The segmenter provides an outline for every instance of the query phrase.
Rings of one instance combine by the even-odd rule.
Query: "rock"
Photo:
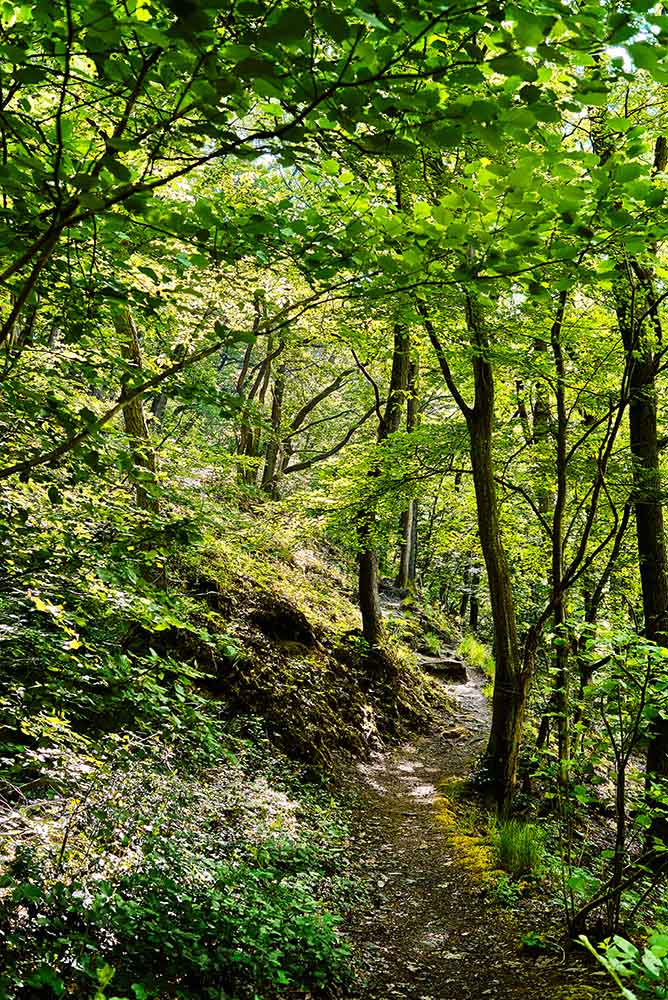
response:
[[[441,649],[435,650],[432,646],[431,648],[427,646],[423,643],[415,647],[415,651],[421,656],[432,657],[436,657],[440,658],[442,655]]]
[[[420,663],[423,669],[437,674],[444,679],[456,683],[467,683],[468,677],[466,666],[464,662],[458,659],[450,657],[421,656]]]

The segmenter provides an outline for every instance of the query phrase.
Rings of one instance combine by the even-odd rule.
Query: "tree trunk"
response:
[[[486,567],[495,637],[496,666],[492,706],[492,720],[488,744],[484,756],[483,766],[490,793],[500,810],[505,810],[512,800],[515,791],[529,680],[521,668],[516,628],[516,615],[510,577],[504,550],[501,542],[491,446],[493,402],[493,385],[490,365],[481,358],[474,361],[477,369],[485,369],[484,376],[477,381],[487,383],[484,411],[480,415],[473,413],[469,420],[471,439],[471,458],[477,505],[481,546]],[[476,410],[480,400],[476,392]]]
[[[262,476],[262,489],[273,498],[277,498],[279,493],[278,484],[278,478],[280,466],[282,413],[285,384],[285,369],[283,366],[274,383],[272,392],[271,434],[266,447],[265,460]]]
[[[471,562],[469,558],[465,564],[462,580],[462,588],[459,609],[459,618],[462,622],[466,615],[468,609],[470,593],[470,578]]]
[[[637,546],[643,603],[645,635],[649,640],[668,647],[668,568],[665,543],[657,424],[656,383],[658,360],[654,352],[653,342],[660,348],[662,341],[662,326],[654,272],[626,254],[622,246],[618,249],[617,278],[613,289],[618,324],[629,371],[629,413],[630,447],[633,466],[633,486],[631,498],[635,512]],[[668,720],[660,719],[655,722],[648,746],[646,762],[647,784],[652,776],[668,780]],[[602,109],[591,116],[593,146],[603,164],[615,150],[607,127],[607,111]],[[664,172],[668,165],[668,144],[664,135],[655,141],[653,171],[655,175]],[[668,824],[662,821],[654,824],[651,832],[665,839],[668,834]]]
[[[375,548],[370,546],[362,549],[358,555],[358,576],[359,602],[362,619],[362,629],[364,638],[372,646],[376,646],[380,643],[382,636],[382,618],[379,600],[378,571],[378,563]]]
[[[399,567],[395,585],[404,590],[414,586],[416,575],[417,553],[417,501],[413,498],[402,513],[400,523],[400,535],[401,541],[399,557]],[[419,363],[416,359],[409,363],[407,375],[407,392],[408,390],[406,428],[408,433],[413,432],[418,425],[419,417],[419,410],[417,388],[418,367]]]
[[[136,469],[135,492],[137,504],[141,509],[155,513],[159,513],[159,501],[146,486],[147,482],[154,482],[157,469],[157,460],[151,441],[141,396],[127,403],[123,408],[124,425],[131,447],[133,463]],[[121,350],[123,357],[131,369],[141,371],[142,363],[138,332],[129,308],[125,309],[114,317],[114,325],[121,342]]]
[[[479,606],[478,587],[480,578],[480,570],[473,564],[470,569],[469,578],[469,612],[468,627],[471,632],[475,634],[478,630]]]
[[[643,602],[645,636],[651,641],[663,646],[668,645],[668,566],[666,556],[657,421],[656,382],[657,363],[643,325],[650,321],[654,327],[653,334],[661,343],[661,329],[652,274],[635,262],[627,262],[619,267],[621,280],[615,286],[616,308],[620,332],[630,367],[629,390],[629,413],[630,445],[633,467],[633,485],[632,500],[635,512],[637,545]],[[668,779],[668,720],[659,719],[655,722],[648,746],[646,763],[648,782],[654,777]],[[663,822],[654,832],[664,835],[668,828]]]
[[[475,390],[473,408],[465,402],[452,375],[443,346],[423,304],[417,303],[445,381],[467,423],[476,502],[479,537],[486,569],[493,622],[496,667],[492,705],[492,719],[489,739],[483,760],[483,769],[490,794],[500,811],[507,811],[516,790],[518,765],[528,693],[533,670],[537,637],[533,634],[527,638],[523,660],[519,653],[516,610],[510,575],[501,537],[492,452],[494,416],[494,379],[489,344],[478,305],[471,292],[467,291],[465,301],[466,319],[473,350],[472,360]]]
[[[555,707],[556,711],[559,771],[558,780],[564,787],[568,783],[570,751],[569,700],[569,639],[566,627],[566,601],[563,582],[564,566],[564,515],[568,493],[567,466],[568,420],[566,400],[566,371],[561,342],[561,336],[568,292],[561,290],[557,313],[551,332],[551,343],[556,376],[555,385],[557,419],[556,424],[556,456],[557,490],[551,501],[553,508],[551,574],[554,631],[557,638],[555,654]]]
[[[379,604],[378,581],[378,559],[374,534],[376,515],[372,502],[369,509],[361,512],[357,519],[358,545],[358,589],[363,635],[371,645],[377,645],[382,637],[382,618]],[[378,421],[377,442],[381,443],[392,433],[396,432],[400,426],[402,409],[407,387],[410,338],[408,330],[397,322],[394,327],[393,361],[389,391],[385,410]],[[369,471],[369,478],[376,478],[382,471],[377,463]]]

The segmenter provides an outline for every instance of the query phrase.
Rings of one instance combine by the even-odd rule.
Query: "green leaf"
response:
[[[280,9],[269,18],[264,37],[281,42],[302,41],[310,32],[310,20],[303,8],[293,6]]]
[[[330,37],[336,41],[340,42],[346,39],[350,33],[350,27],[345,17],[340,13],[336,11],[324,9],[318,9],[315,16],[316,22]]]
[[[531,82],[535,81],[538,77],[538,73],[535,67],[523,59],[516,53],[508,52],[494,58],[487,63],[495,72],[505,76],[516,76],[524,80]]]

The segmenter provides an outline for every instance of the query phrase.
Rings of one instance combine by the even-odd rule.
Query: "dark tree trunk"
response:
[[[147,487],[147,483],[155,480],[157,469],[157,459],[153,448],[141,397],[127,403],[123,408],[123,413],[125,430],[130,442],[133,462],[136,470],[135,489],[137,504],[141,509],[159,513],[159,501]],[[121,342],[121,352],[129,367],[134,370],[140,371],[142,367],[141,350],[137,328],[128,308],[115,315],[114,323]]]
[[[376,645],[381,641],[383,631],[378,592],[378,559],[374,534],[376,516],[375,505],[371,503],[368,510],[361,511],[357,519],[358,545],[358,590],[363,634],[369,644]],[[379,444],[399,429],[402,411],[407,388],[410,337],[407,329],[397,323],[394,327],[393,361],[389,391],[385,411],[379,418],[377,440]],[[370,479],[377,478],[381,471],[377,463],[369,472]]]
[[[411,576],[411,566],[413,554],[413,522],[417,512],[415,501],[411,500],[408,506],[402,513],[400,517],[400,533],[401,541],[399,555],[399,564],[395,584],[400,589],[404,590],[409,589],[415,578]]]
[[[634,489],[635,518],[646,637],[662,646],[668,645],[668,571],[666,555],[657,426],[654,365],[645,360],[636,361],[631,377],[629,408],[629,417]],[[655,722],[647,753],[647,767],[648,777],[668,778],[668,720],[659,719]]]
[[[399,557],[399,567],[395,584],[402,589],[408,589],[415,586],[417,557],[417,501],[412,499],[402,513],[400,521],[400,535],[401,541]],[[417,391],[418,367],[419,363],[417,359],[409,363],[407,375],[407,409],[406,428],[408,433],[413,432],[418,425],[419,419],[419,403]]]
[[[359,602],[362,619],[362,629],[364,637],[371,646],[377,646],[382,639],[382,618],[379,600],[378,573],[378,563],[375,548],[367,547],[358,552],[358,574]]]
[[[660,344],[662,332],[653,275],[637,263],[627,261],[617,267],[621,277],[615,288],[616,308],[620,332],[630,368],[629,387],[629,413],[630,445],[633,467],[633,484],[632,501],[634,505],[638,554],[643,603],[645,636],[651,641],[663,646],[668,645],[668,568],[664,533],[663,504],[657,421],[656,382],[657,363],[645,326],[651,325],[653,338]],[[668,720],[659,719],[655,722],[648,746],[646,763],[648,782],[653,778],[668,779]],[[653,831],[663,836],[668,832],[668,826],[663,823]]]
[[[534,401],[532,410],[533,426],[533,443],[540,448],[545,448],[549,438],[552,419],[549,388],[546,382],[539,377],[536,381],[534,389]],[[549,475],[551,470],[547,462],[545,453],[539,453],[536,461],[537,477],[540,484],[538,491],[538,507],[541,513],[550,513],[554,499],[549,483]],[[546,354],[549,346],[545,340],[535,338],[533,348],[537,354]]]
[[[492,705],[492,722],[483,764],[490,791],[499,808],[503,810],[511,803],[515,791],[529,680],[521,667],[516,629],[516,615],[510,577],[504,550],[501,542],[491,446],[493,403],[493,383],[490,365],[481,358],[475,360],[477,372],[476,410],[480,402],[481,412],[472,414],[469,420],[471,439],[471,458],[477,505],[481,546],[486,567],[495,637],[495,651],[496,667]]]
[[[561,342],[561,334],[567,298],[567,291],[561,291],[559,299],[559,305],[551,333],[551,343],[555,369],[556,419],[556,458],[557,486],[556,493],[549,503],[553,506],[551,577],[554,628],[557,640],[555,655],[555,707],[556,711],[559,770],[559,781],[563,786],[568,782],[570,749],[569,700],[569,640],[566,627],[566,601],[564,591],[564,516],[568,492],[567,469],[567,447],[568,419],[566,401],[566,371]]]
[[[462,580],[462,588],[458,615],[460,620],[463,621],[466,615],[468,608],[470,593],[470,578],[471,562],[468,560],[464,568]]]
[[[436,354],[444,379],[467,423],[481,548],[486,569],[493,623],[496,667],[492,705],[492,719],[489,739],[483,761],[489,792],[501,812],[507,810],[514,797],[527,699],[534,664],[536,636],[526,640],[524,656],[521,660],[518,643],[516,609],[509,570],[501,537],[492,450],[494,418],[494,379],[488,340],[475,299],[467,292],[465,302],[467,324],[473,349],[473,368],[475,391],[473,408],[465,402],[452,375],[443,347],[423,305],[417,304]]]
[[[478,630],[479,612],[479,607],[478,586],[480,577],[479,570],[476,566],[472,566],[470,572],[469,614],[468,623],[468,627],[471,632],[475,634]]]
[[[279,478],[281,447],[281,432],[283,401],[285,386],[285,369],[281,368],[280,372],[275,381],[272,391],[271,435],[267,443],[265,454],[265,461],[262,476],[262,489],[272,497],[277,498],[279,494]]]

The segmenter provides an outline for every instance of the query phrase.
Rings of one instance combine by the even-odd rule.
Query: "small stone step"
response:
[[[466,683],[468,680],[468,675],[465,663],[458,659],[451,657],[419,656],[419,662],[423,669],[438,674],[442,679],[457,683]]]

